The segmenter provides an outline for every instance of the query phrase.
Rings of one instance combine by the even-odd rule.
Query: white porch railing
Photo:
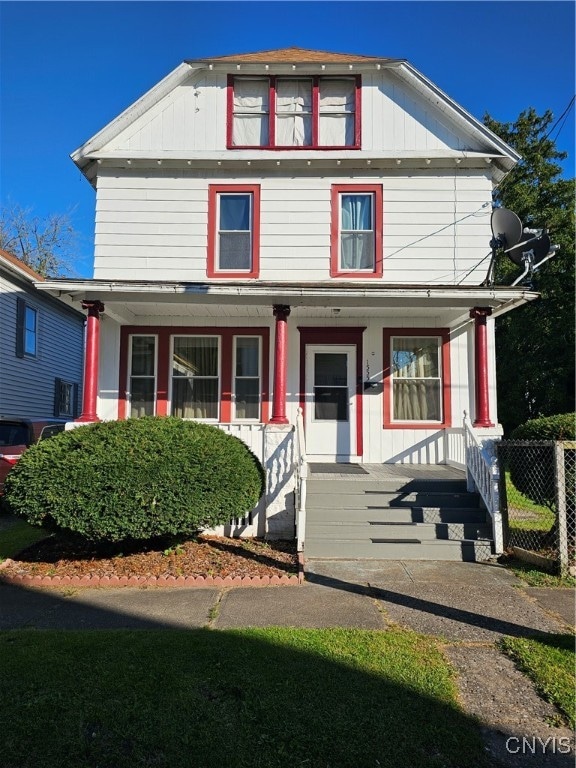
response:
[[[464,429],[460,427],[444,428],[444,450],[445,464],[462,470],[466,468],[466,453],[464,435]]]
[[[308,466],[306,454],[305,439],[302,408],[298,408],[295,431],[294,469],[295,473],[295,502],[296,524],[297,552],[302,552],[304,548],[306,520],[306,499],[308,472]]]
[[[494,442],[491,438],[483,444],[479,439],[466,412],[464,412],[464,440],[466,459],[466,470],[468,491],[477,490],[481,497],[491,518],[495,551],[498,555],[503,552],[503,530],[502,517],[500,509],[499,489],[500,475],[497,459],[494,448]]]

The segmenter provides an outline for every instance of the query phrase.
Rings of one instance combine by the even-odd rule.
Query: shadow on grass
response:
[[[453,681],[433,640],[407,632],[275,628],[217,631],[205,627],[178,631],[165,620],[136,619],[125,612],[82,602],[81,594],[70,600],[57,593],[0,585],[0,602],[13,616],[12,626],[28,617],[29,629],[0,631],[0,685],[5,703],[0,724],[1,768],[151,768],[285,768],[298,765],[308,768],[452,768],[471,765],[481,768],[495,765],[485,753],[476,723],[455,706]],[[555,755],[555,768],[573,766],[569,756]],[[150,601],[166,599],[166,594],[150,590]],[[78,627],[70,632],[36,627]],[[201,589],[214,601],[218,591]],[[498,734],[503,749],[508,734]],[[78,631],[87,626],[103,629]]]

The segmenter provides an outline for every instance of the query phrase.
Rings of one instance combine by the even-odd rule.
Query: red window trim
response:
[[[260,185],[235,184],[229,185],[210,184],[208,204],[207,273],[207,278],[223,278],[227,279],[238,278],[258,278],[260,267]],[[218,195],[227,193],[249,193],[253,195],[252,208],[252,269],[248,271],[217,270]]]
[[[356,345],[356,456],[363,456],[363,393],[362,372],[363,350],[362,352],[364,326],[354,327],[305,327],[297,326],[300,333],[300,351],[299,404],[305,417],[306,406],[305,397],[306,391],[305,374],[306,346],[312,344],[327,345],[331,344],[338,345]]]
[[[220,337],[221,368],[220,373],[220,410],[219,423],[268,423],[270,411],[269,357],[270,353],[270,328],[265,327],[163,326],[121,326],[118,407],[118,420],[127,418],[127,399],[129,348],[130,335],[154,335],[157,339],[156,404],[156,415],[167,417],[170,379],[170,345],[172,336],[201,335]],[[261,413],[260,422],[249,422],[245,420],[232,420],[233,366],[233,341],[235,336],[256,336],[262,338],[261,405]]]
[[[387,328],[383,329],[383,427],[387,429],[431,429],[450,428],[452,423],[451,402],[450,333],[449,328]],[[414,336],[441,337],[442,391],[442,410],[443,418],[442,422],[430,422],[418,421],[400,422],[392,420],[392,392],[391,349],[392,337],[411,337]]]
[[[312,78],[312,144],[304,146],[275,146],[276,81],[277,76],[268,76],[270,88],[269,107],[269,145],[233,145],[234,90],[234,80],[242,75],[228,75],[226,92],[227,96],[227,126],[226,135],[227,149],[233,150],[252,149],[259,149],[279,151],[300,150],[319,150],[324,151],[345,149],[350,150],[361,150],[361,75],[350,76],[345,74],[337,76],[322,75],[318,76],[302,75],[293,79]],[[355,106],[354,145],[331,146],[318,144],[319,132],[319,84],[321,79],[355,79]],[[266,76],[254,76],[264,80]],[[290,77],[281,76],[281,79],[290,79]]]
[[[339,277],[359,279],[364,278],[381,278],[383,274],[383,199],[382,184],[333,184],[331,190],[331,240],[330,273],[331,277]],[[374,213],[375,259],[374,270],[370,272],[360,270],[356,271],[344,271],[340,269],[340,197],[341,193],[374,193]]]

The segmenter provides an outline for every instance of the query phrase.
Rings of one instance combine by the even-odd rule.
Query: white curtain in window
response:
[[[374,234],[372,220],[373,195],[369,194],[363,195],[341,195],[341,268],[351,270],[374,269]]]
[[[319,145],[324,146],[353,146],[355,138],[354,132],[355,124],[355,83],[351,80],[328,80],[320,80],[319,109]]]
[[[396,421],[441,421],[440,396],[440,384],[438,358],[439,347],[436,339],[415,338],[393,339],[393,416]]]
[[[280,79],[277,81],[276,100],[276,146],[309,146],[312,142],[312,82],[308,79],[299,80],[295,79],[284,80]]]
[[[234,146],[266,146],[269,142],[268,128],[269,112],[269,84],[268,79],[236,79],[234,83],[234,109],[233,142]]]
[[[173,415],[185,418],[201,418],[214,419],[218,417],[218,342],[217,338],[185,337],[176,337],[174,341],[172,408]]]

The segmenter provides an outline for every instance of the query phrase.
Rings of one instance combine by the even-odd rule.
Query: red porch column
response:
[[[289,306],[285,305],[274,305],[273,312],[276,319],[274,365],[273,405],[271,423],[280,424],[287,424],[288,420],[286,416],[286,395],[287,373],[287,319],[291,311]]]
[[[104,304],[99,301],[82,301],[82,308],[88,310],[86,333],[82,408],[82,412],[76,422],[91,422],[100,421],[96,412],[98,389],[99,350],[100,342],[100,315],[104,310]]]
[[[473,426],[482,428],[493,427],[494,423],[490,420],[489,407],[488,372],[487,317],[493,313],[490,307],[476,307],[470,310],[470,317],[474,319],[475,343],[475,410],[476,416]]]

